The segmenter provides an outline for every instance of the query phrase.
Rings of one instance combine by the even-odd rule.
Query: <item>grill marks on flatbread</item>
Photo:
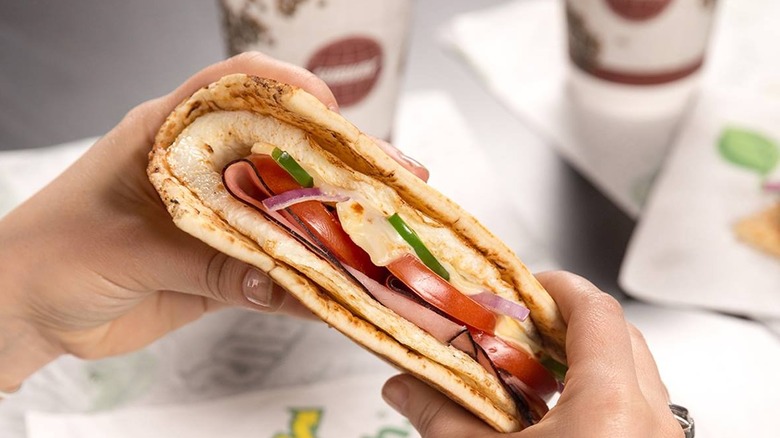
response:
[[[229,195],[222,185],[221,170],[229,161],[249,154],[251,146],[258,141],[274,144],[289,152],[306,168],[314,169],[327,183],[368,192],[378,208],[406,212],[408,217],[418,218],[412,226],[429,241],[436,252],[500,294],[514,298],[516,288],[532,312],[533,321],[540,330],[547,351],[562,360],[565,328],[551,298],[509,249],[465,211],[404,169],[347,121],[327,109],[311,95],[293,87],[246,75],[231,75],[199,91],[176,108],[159,131],[150,158],[149,175],[178,227],[221,251],[264,270],[322,319],[371,351],[431,383],[500,430],[509,431],[519,428],[513,401],[502,385],[476,362],[457,349],[444,345],[369,297],[359,285],[260,214]],[[526,327],[533,338],[533,326]]]

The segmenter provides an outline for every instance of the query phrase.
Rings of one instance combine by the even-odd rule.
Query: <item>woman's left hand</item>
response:
[[[263,311],[307,316],[309,312],[259,270],[219,252],[176,228],[146,175],[147,160],[157,129],[177,104],[198,89],[227,74],[239,72],[267,77],[304,88],[332,109],[337,109],[336,101],[326,84],[309,72],[256,53],[246,53],[201,70],[169,95],[139,105],[56,180],[0,221],[0,370],[0,390],[10,390],[42,365],[67,352],[83,358],[99,358],[136,350],[210,311],[231,305]],[[399,159],[401,163],[420,176],[427,177],[425,169]]]

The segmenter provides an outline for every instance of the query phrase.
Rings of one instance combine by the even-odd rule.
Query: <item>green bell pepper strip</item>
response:
[[[416,233],[402,219],[397,213],[387,218],[393,227],[401,236],[414,250],[417,255],[424,264],[445,280],[449,280],[450,276],[447,270],[444,268],[427,248]]]
[[[540,359],[540,363],[549,371],[551,372],[556,379],[561,382],[564,380],[568,367],[564,364],[559,362],[551,357],[547,355],[543,355]]]
[[[307,173],[295,160],[295,159],[286,152],[281,150],[278,148],[274,148],[271,155],[274,160],[301,185],[306,188],[312,188],[314,182],[312,176]]]

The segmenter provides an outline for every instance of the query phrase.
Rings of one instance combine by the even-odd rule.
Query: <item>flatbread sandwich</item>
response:
[[[545,400],[559,389],[560,371],[565,368],[565,325],[554,302],[514,253],[470,214],[394,161],[368,136],[302,89],[262,78],[235,73],[195,92],[172,112],[157,133],[148,168],[149,177],[178,227],[222,252],[260,268],[321,319],[373,353],[436,387],[499,431],[516,431],[537,422],[547,410]]]

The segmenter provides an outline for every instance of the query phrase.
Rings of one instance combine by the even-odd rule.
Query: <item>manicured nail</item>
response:
[[[430,176],[429,170],[423,165],[414,159],[398,151],[398,157],[401,161],[401,163],[406,169],[410,171],[422,180],[427,182]]]
[[[272,301],[273,295],[273,282],[266,274],[254,268],[250,268],[244,276],[243,285],[243,293],[247,300],[254,304],[264,307],[269,307]]]
[[[421,163],[414,159],[406,155],[402,152],[399,150],[398,152],[400,159],[409,164],[410,166],[422,169],[426,169],[427,170]]]
[[[403,414],[403,408],[409,396],[409,389],[407,385],[398,378],[393,378],[385,384],[382,390],[382,395],[386,402],[394,408],[399,413]]]

